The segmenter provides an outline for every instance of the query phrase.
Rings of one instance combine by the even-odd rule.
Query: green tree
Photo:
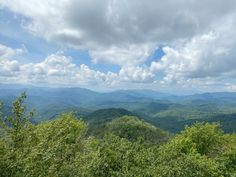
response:
[[[229,177],[235,177],[236,175],[236,134],[226,134],[225,136],[224,134],[225,141],[225,145],[223,149],[222,148],[222,153],[217,156],[216,159],[221,165],[221,168],[224,172],[224,176]]]
[[[146,147],[138,143],[128,141],[128,140],[111,134],[107,134],[100,142],[97,151],[97,159],[90,170],[90,174],[87,176],[95,176],[100,177],[107,176],[105,177],[134,176],[138,177],[145,176],[150,176],[152,171],[150,170],[153,166],[153,161],[155,161],[155,154],[152,148],[146,148]]]
[[[3,138],[0,138],[0,176],[8,176],[8,175],[7,166],[8,168],[7,157],[8,151],[7,146]]]
[[[84,122],[76,118],[73,114],[69,113],[60,116],[56,119],[52,121],[42,123],[36,126],[35,130],[31,134],[28,138],[27,142],[30,147],[27,158],[24,160],[25,164],[25,171],[28,176],[75,176],[79,172],[74,166],[76,156],[80,156],[81,152],[83,151],[85,142],[86,126]]]
[[[33,118],[33,112],[31,112],[28,114],[26,114],[26,106],[24,102],[26,97],[26,93],[24,91],[13,103],[13,107],[12,111],[13,115],[6,118],[2,118],[1,123],[2,127],[6,133],[6,136],[7,134],[9,140],[11,140],[12,145],[15,149],[22,145],[23,140],[24,136],[22,136],[22,130],[29,124],[29,120],[32,116]]]
[[[1,146],[4,148],[4,153],[2,157],[3,162],[4,161],[5,165],[4,172],[4,176],[21,176],[21,173],[23,169],[22,159],[25,154],[23,153],[25,148],[24,143],[25,143],[25,139],[28,135],[29,131],[29,127],[33,127],[32,126],[28,120],[30,120],[28,119],[34,115],[31,111],[28,115],[26,112],[26,108],[25,103],[24,101],[26,97],[26,93],[24,91],[13,103],[12,115],[7,117],[8,118],[1,118],[1,128],[3,131],[2,136],[2,140],[3,138],[5,146]]]
[[[157,166],[156,171],[159,176],[168,177],[174,176],[177,177],[216,177],[223,176],[224,173],[221,168],[221,164],[216,158],[221,155],[224,148],[225,139],[223,133],[220,129],[218,124],[208,124],[198,123],[191,127],[186,127],[184,131],[177,135],[170,141],[166,144],[161,147],[158,152],[159,153],[159,157]]]
[[[160,144],[167,141],[170,136],[168,133],[156,127],[133,116],[123,116],[123,117],[115,119],[112,122],[108,123],[106,127],[106,131],[118,136],[122,138],[125,138],[133,142],[142,141],[147,144]]]
[[[126,116],[114,120],[106,125],[106,132],[104,137],[98,139],[87,135],[87,124],[70,113],[61,115],[54,120],[43,122],[37,125],[33,125],[28,121],[32,113],[26,114],[25,100],[26,96],[24,92],[20,97],[15,100],[13,104],[13,114],[6,119],[2,118],[1,129],[0,146],[0,176],[5,177],[72,177],[76,176],[81,177],[118,177],[122,176],[129,177],[228,177],[235,177],[236,173],[236,134],[226,134],[220,129],[219,124],[198,123],[190,127],[187,126],[182,132],[170,138],[169,134],[150,124],[131,116]]]

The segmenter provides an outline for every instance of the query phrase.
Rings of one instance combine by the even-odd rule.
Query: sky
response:
[[[236,6],[236,0],[207,0],[201,1],[195,0],[92,0],[0,0],[0,84],[17,84],[56,87],[80,87],[98,90],[136,89],[149,89],[167,92],[182,93],[226,91],[236,91]]]

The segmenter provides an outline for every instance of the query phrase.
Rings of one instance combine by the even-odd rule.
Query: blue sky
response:
[[[213,91],[236,91],[236,83],[235,79],[236,73],[236,56],[234,52],[236,45],[236,38],[234,34],[236,27],[236,1],[228,0],[211,5],[212,0],[207,0],[202,3],[195,1],[180,0],[165,2],[152,0],[148,2],[142,0],[138,1],[134,0],[129,1],[119,0],[102,0],[98,2],[94,0],[70,0],[66,1],[60,0],[41,1],[25,0],[20,1],[14,0],[2,0],[0,4],[0,83],[21,84],[43,86],[83,87],[98,90],[135,89],[149,89],[161,91],[183,93]]]

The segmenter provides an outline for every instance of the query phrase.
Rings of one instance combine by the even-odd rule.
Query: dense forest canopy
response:
[[[55,176],[62,177],[70,176],[93,177],[135,176],[146,177],[207,177],[234,177],[236,174],[236,134],[227,134],[222,131],[219,124],[213,123],[197,123],[192,126],[186,126],[184,130],[177,134],[172,134],[158,128],[134,116],[129,115],[114,119],[106,123],[101,128],[99,136],[90,132],[90,125],[72,113],[63,114],[52,120],[42,122],[38,124],[33,124],[29,121],[33,115],[31,111],[28,115],[24,101],[27,95],[23,94],[13,102],[13,114],[8,117],[2,116],[1,127],[0,150],[0,176],[5,177],[40,177],[38,176],[47,177]]]

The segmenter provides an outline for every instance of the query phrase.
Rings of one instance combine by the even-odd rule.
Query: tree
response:
[[[29,120],[32,116],[33,118],[33,112],[29,112],[28,116],[26,113],[26,104],[25,106],[24,101],[26,98],[26,94],[24,91],[13,103],[13,107],[12,111],[13,115],[12,116],[8,116],[6,119],[2,118],[1,124],[3,129],[5,130],[6,134],[11,141],[12,143],[13,148],[17,148],[22,145],[23,140],[22,131],[26,125],[27,126],[29,123],[28,119]]]
[[[158,152],[159,156],[156,171],[159,176],[168,177],[174,176],[177,177],[216,177],[223,176],[224,171],[221,167],[222,164],[216,159],[223,153],[225,140],[224,135],[218,124],[201,123],[197,123],[191,127],[187,127],[180,134],[175,136],[172,140],[160,147]]]
[[[20,97],[15,100],[13,104],[13,115],[2,121],[2,127],[4,131],[0,138],[0,176],[7,177],[34,177],[43,176],[70,177],[77,176],[88,177],[86,176],[107,177],[131,176],[140,177],[205,177],[234,177],[236,173],[236,134],[226,134],[220,129],[219,124],[197,123],[190,127],[187,126],[182,132],[170,138],[167,133],[135,117],[127,116],[114,120],[106,125],[106,135],[98,139],[87,135],[87,125],[81,120],[71,113],[61,115],[54,120],[43,122],[37,125],[31,124],[28,120],[31,115],[26,114],[24,100],[26,96],[24,92]]]
[[[72,113],[68,113],[60,116],[55,120],[42,123],[36,126],[34,131],[31,133],[35,136],[30,136],[27,141],[30,147],[27,158],[24,160],[25,164],[25,172],[31,176],[75,176],[78,172],[74,165],[76,157],[80,155],[84,148],[86,130],[86,126],[84,122],[76,118]]]
[[[152,148],[147,148],[141,144],[133,142],[128,141],[128,140],[111,134],[107,134],[100,142],[97,148],[97,156],[90,170],[90,174],[87,176],[94,176],[101,177],[105,176],[108,177],[131,176],[141,177],[142,176],[150,176],[151,172],[151,168],[153,167],[153,162],[156,157],[154,152]]]
[[[4,153],[1,160],[5,162],[5,166],[4,170],[6,174],[3,176],[22,176],[20,175],[23,169],[22,159],[25,154],[23,153],[25,150],[25,145],[24,147],[25,140],[29,133],[30,127],[33,127],[32,126],[28,120],[33,116],[33,113],[26,114],[26,107],[24,101],[26,97],[26,93],[24,91],[13,103],[12,115],[7,117],[8,118],[1,118],[1,128],[3,131],[2,138],[4,141],[3,151]]]
[[[123,116],[123,117],[115,119],[109,123],[108,123],[106,127],[106,131],[122,138],[125,138],[133,142],[142,141],[146,144],[159,144],[163,143],[169,139],[170,135],[166,132],[156,127],[133,116]]]

